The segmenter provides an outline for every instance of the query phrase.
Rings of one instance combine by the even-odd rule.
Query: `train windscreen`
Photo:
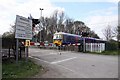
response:
[[[53,40],[54,39],[62,39],[62,35],[58,34],[54,34]]]

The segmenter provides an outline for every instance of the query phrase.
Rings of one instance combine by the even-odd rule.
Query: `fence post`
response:
[[[20,60],[21,58],[21,45],[20,47]]]
[[[10,59],[10,46],[9,48],[9,53],[8,54]]]

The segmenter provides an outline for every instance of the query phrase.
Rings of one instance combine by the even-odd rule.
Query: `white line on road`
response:
[[[78,57],[73,57],[71,58],[70,58],[58,61],[52,62],[49,64],[54,64],[66,61],[77,58]]]
[[[46,63],[49,63],[50,65],[50,62],[37,58],[30,56],[28,57],[33,58],[34,58],[34,59],[42,61]]]
[[[53,54],[45,54],[43,55],[38,55],[41,56],[48,56]]]
[[[76,72],[62,65],[56,65],[58,66],[70,71],[74,73],[76,73]]]
[[[63,66],[63,65],[57,65],[57,66],[59,66],[59,67],[63,68],[69,71],[71,71],[72,73],[75,73],[76,75],[79,75],[79,73],[77,71],[75,71],[67,67]],[[87,76],[84,75],[84,74],[80,74],[82,78],[87,78]],[[56,65],[56,64],[55,64]]]
[[[55,64],[55,62],[53,63],[52,61],[52,65],[56,65],[67,70],[72,72],[76,74],[79,74],[77,72],[64,66],[63,65],[59,65]],[[37,60],[42,61],[46,63],[51,64],[50,62],[43,60],[41,60],[41,59],[30,56],[28,57],[33,58]],[[71,59],[78,58],[76,57],[72,57],[74,58],[65,59],[64,61],[71,60]],[[82,77],[86,78],[83,74]],[[59,61],[60,62],[63,61],[62,59],[61,61]],[[58,61],[57,62],[58,63]]]
[[[51,54],[58,54],[56,53],[48,53]]]

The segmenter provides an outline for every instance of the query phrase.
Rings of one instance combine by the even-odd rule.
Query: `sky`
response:
[[[53,12],[53,11],[57,9],[61,11],[64,11],[67,16],[72,19],[84,22],[86,26],[87,26],[97,33],[99,37],[104,39],[103,31],[109,24],[112,28],[117,26],[118,24],[118,1],[116,0],[83,0],[85,1],[79,0],[0,0],[0,34],[2,34],[7,31],[10,31],[10,25],[14,25],[16,17],[16,15],[19,15],[27,18],[30,14],[35,18],[39,18],[41,14],[39,8],[44,8],[43,12],[42,10],[42,15],[45,17],[49,17]]]

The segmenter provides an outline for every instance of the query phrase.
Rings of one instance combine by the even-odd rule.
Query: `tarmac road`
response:
[[[47,72],[42,75],[36,75],[37,78],[118,78],[118,56],[99,55],[95,54],[82,53],[78,52],[68,51],[63,51],[59,52],[58,50],[50,50],[35,48],[30,48],[29,51],[29,57],[30,57],[34,60],[35,60],[37,64],[41,64],[42,65],[47,69]]]

